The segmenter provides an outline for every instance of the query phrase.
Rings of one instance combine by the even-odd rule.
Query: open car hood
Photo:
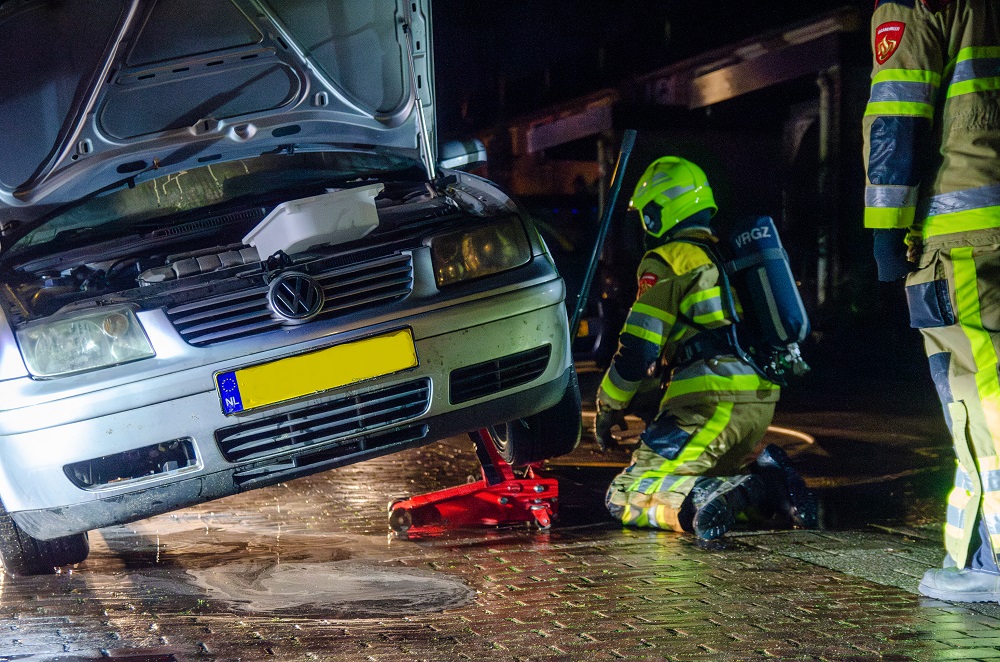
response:
[[[416,98],[422,103],[428,159],[432,162],[434,141],[433,81],[429,0],[168,0],[41,0],[0,4],[0,63],[0,75],[0,235],[16,235],[49,210],[126,180],[141,181],[198,166],[272,152],[319,149],[388,149],[418,156],[423,148]]]

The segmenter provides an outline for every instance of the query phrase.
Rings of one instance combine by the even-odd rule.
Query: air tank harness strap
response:
[[[672,362],[675,369],[680,370],[700,360],[710,360],[722,355],[730,355],[734,353],[734,348],[727,334],[722,334],[709,330],[705,330],[684,342],[678,349]],[[693,325],[692,321],[684,319],[682,315],[680,320],[686,324]]]
[[[706,243],[684,237],[674,239],[701,247],[715,264],[719,272],[723,304],[730,317],[731,323],[723,329],[710,329],[688,318],[682,314],[678,315],[678,319],[685,324],[702,332],[699,336],[713,337],[725,343],[726,351],[716,352],[715,356],[722,354],[733,354],[752,368],[757,375],[764,379],[772,380],[768,375],[745,349],[741,345],[737,334],[736,327],[742,320],[737,310],[729,277],[730,270],[727,264],[716,251],[714,247]]]

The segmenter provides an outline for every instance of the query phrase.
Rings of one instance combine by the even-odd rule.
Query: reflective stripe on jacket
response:
[[[649,376],[649,369],[660,360],[673,369],[665,399],[692,398],[739,402],[778,400],[779,387],[759,376],[751,367],[733,355],[723,355],[711,360],[697,360],[689,365],[671,366],[678,349],[687,341],[702,332],[698,327],[712,329],[728,326],[732,322],[724,307],[719,284],[719,270],[703,248],[684,241],[671,241],[648,252],[640,263],[638,271],[641,291],[627,318],[620,337],[620,346],[601,384],[598,395],[602,403],[616,409],[624,408]],[[707,242],[716,240],[704,231],[685,230],[676,235]]]
[[[872,18],[873,69],[871,92],[863,123],[867,180],[865,195],[865,226],[869,228],[910,228],[926,239],[955,233],[1000,228],[1000,6],[992,0],[958,0],[926,4],[918,0],[880,0]],[[942,6],[937,9],[927,8],[927,4]]]

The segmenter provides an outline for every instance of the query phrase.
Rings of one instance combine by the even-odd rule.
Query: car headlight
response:
[[[132,310],[124,307],[114,307],[32,324],[17,331],[17,338],[26,366],[31,374],[38,377],[55,377],[107,367],[154,356],[154,351]]]
[[[439,287],[498,273],[526,264],[531,258],[530,246],[523,227],[517,218],[509,218],[502,221],[441,235],[433,238],[430,243],[436,282]]]

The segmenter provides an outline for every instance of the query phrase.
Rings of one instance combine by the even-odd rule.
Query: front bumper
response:
[[[567,387],[572,367],[561,280],[492,298],[492,307],[508,314],[462,329],[446,323],[444,333],[434,334],[436,312],[397,321],[394,325],[412,327],[419,365],[410,370],[342,388],[280,406],[228,417],[223,414],[218,393],[212,388],[114,412],[115,394],[102,391],[0,413],[0,498],[18,525],[35,538],[47,539],[140,519],[246,490],[413,447],[489,425],[537,413],[557,403]],[[239,424],[259,422],[263,427],[278,419],[312,420],[312,409],[359,399],[368,394],[417,382],[426,383],[426,402],[408,418],[331,438],[318,434],[314,443],[292,445],[234,461],[228,461],[217,439],[219,431]],[[82,489],[70,480],[63,468],[67,465],[162,444],[177,439],[189,440],[195,450],[194,460],[185,466],[142,477]],[[549,345],[548,360],[531,381],[455,405],[449,391],[449,376],[454,370],[537,349]],[[155,380],[122,386],[121,403],[135,402],[135,394],[124,398],[124,389],[156,389]],[[65,412],[80,412],[78,420],[53,422],[50,411],[57,406]],[[230,365],[197,367],[202,383],[211,385],[213,373]],[[26,419],[40,422],[37,429],[24,429]]]

